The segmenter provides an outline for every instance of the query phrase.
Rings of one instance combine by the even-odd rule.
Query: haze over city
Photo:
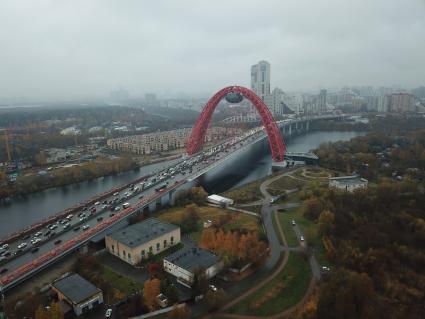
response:
[[[233,318],[256,319],[284,318],[299,319],[425,319],[425,0],[292,0],[236,1],[154,0],[0,0],[0,319],[116,319],[135,318],[214,319]]]
[[[423,59],[425,55],[425,2],[420,0],[402,1],[337,1],[217,1],[201,3],[193,1],[23,1],[5,0],[0,3],[0,99],[22,97],[38,99],[48,98],[59,99],[106,96],[112,89],[123,87],[135,96],[150,92],[160,93],[165,92],[207,96],[220,87],[231,84],[249,85],[248,66],[264,58],[273,65],[272,82],[285,90],[311,90],[348,85],[400,86],[408,88],[419,86],[424,74]]]

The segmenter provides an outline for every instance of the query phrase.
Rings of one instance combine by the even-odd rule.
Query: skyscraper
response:
[[[268,100],[271,93],[270,86],[270,64],[266,61],[260,61],[251,67],[251,88],[265,103],[267,99]]]

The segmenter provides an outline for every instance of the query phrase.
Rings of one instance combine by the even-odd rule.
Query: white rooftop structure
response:
[[[226,206],[234,204],[234,200],[224,197],[214,194],[209,196],[208,195],[207,200],[208,202],[213,204],[224,205]]]
[[[345,176],[329,178],[329,187],[331,187],[352,192],[353,191],[360,188],[367,188],[368,184],[368,180],[360,177],[361,176],[356,175],[353,175],[349,176]]]

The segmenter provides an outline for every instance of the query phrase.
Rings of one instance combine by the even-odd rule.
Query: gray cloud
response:
[[[249,67],[263,58],[272,64],[272,85],[291,90],[348,85],[383,85],[400,84],[407,87],[424,85],[425,27],[425,2],[421,0],[326,0],[308,1],[304,0],[220,1],[171,0],[167,1],[44,0],[3,0],[0,4],[0,97],[26,96],[45,97],[61,97],[106,95],[110,90],[122,85],[135,95],[151,91],[158,92],[167,89],[191,93],[212,92],[228,84],[249,85]]]

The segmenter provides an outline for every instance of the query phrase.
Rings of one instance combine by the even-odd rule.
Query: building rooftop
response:
[[[201,267],[206,269],[214,265],[220,261],[220,258],[212,253],[204,249],[197,247],[193,247],[185,246],[185,247],[169,255],[164,258],[165,260],[178,266],[186,270],[193,272],[197,268]]]
[[[74,273],[66,277],[54,281],[51,285],[59,291],[69,300],[76,304],[80,303],[85,300],[91,297],[101,291],[101,290],[85,279],[78,274]]]
[[[115,232],[110,235],[109,236],[113,239],[131,248],[137,247],[165,234],[166,234],[179,228],[179,226],[169,223],[160,220],[155,218],[150,218],[140,222],[132,225]]]
[[[221,196],[214,194],[210,195],[206,198],[209,200],[225,203],[233,204],[234,201],[231,199]]]

